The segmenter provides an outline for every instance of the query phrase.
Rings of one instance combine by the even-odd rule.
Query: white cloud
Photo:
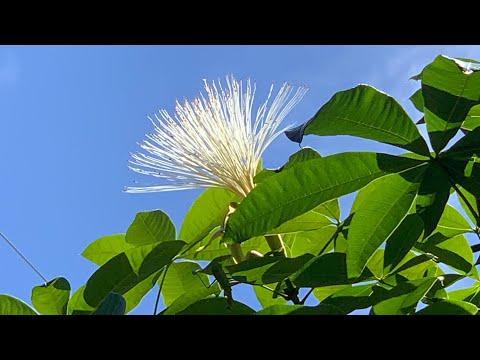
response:
[[[17,61],[12,50],[6,50],[0,53],[0,85],[11,85],[15,84],[18,78],[19,72],[19,66]]]

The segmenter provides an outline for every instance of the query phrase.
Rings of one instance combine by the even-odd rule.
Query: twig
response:
[[[309,291],[301,301],[300,303],[303,305],[307,299],[311,294],[313,292],[314,288],[312,287]]]
[[[17,248],[15,246],[4,234],[0,232],[0,236],[7,242],[20,257],[27,263],[44,282],[46,285],[48,282],[48,281],[36,268]]]
[[[162,280],[159,286],[159,288],[155,304],[154,311],[153,315],[156,315],[159,301],[161,295],[161,291],[166,277],[166,275],[168,271],[170,265],[167,265],[164,270],[164,272]]]

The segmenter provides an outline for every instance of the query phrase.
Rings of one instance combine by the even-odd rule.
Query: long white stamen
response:
[[[271,86],[267,99],[257,110],[256,117],[252,119],[253,102],[257,86],[247,79],[245,86],[231,75],[226,77],[226,86],[222,87],[221,81],[209,83],[204,79],[206,96],[202,95],[190,102],[184,101],[183,105],[177,100],[174,117],[170,116],[167,111],[162,109],[153,117],[148,117],[154,126],[154,131],[139,145],[143,151],[132,155],[130,169],[141,174],[150,175],[165,180],[167,184],[139,187],[127,187],[125,191],[135,193],[181,190],[185,189],[214,187],[228,189],[243,197],[253,188],[253,181],[259,161],[266,148],[284,129],[278,130],[280,124],[297,103],[301,100],[308,88],[300,86],[292,97],[293,86],[287,83],[283,84],[269,107],[274,85]]]

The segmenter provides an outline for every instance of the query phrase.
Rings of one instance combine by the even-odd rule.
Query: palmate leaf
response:
[[[256,315],[344,315],[345,313],[340,309],[332,305],[326,304],[321,304],[314,307],[310,306],[294,305],[273,305],[262,310],[256,313]]]
[[[386,94],[368,85],[359,85],[354,88],[339,92],[317,112],[314,117],[304,124],[286,132],[290,140],[298,142],[302,141],[304,135],[312,134],[325,136],[332,135],[349,135],[356,136],[398,146],[416,153],[428,156],[429,152],[428,147],[414,123],[397,101]]]
[[[372,296],[371,300],[374,305],[371,312],[376,315],[405,315],[414,311],[417,304],[432,287],[437,280],[437,277],[430,277],[401,283],[389,290],[378,287],[373,288],[377,291]]]
[[[129,250],[114,257],[97,270],[89,279],[84,290],[83,296],[87,304],[92,307],[97,307],[103,299],[110,292],[115,292],[121,295],[129,291],[141,282],[159,271],[173,259],[186,244],[182,241],[165,241],[160,243],[142,246]]]
[[[53,279],[44,285],[33,287],[31,296],[32,304],[39,313],[45,315],[65,315],[67,312],[67,306],[70,296],[71,287],[67,279],[60,277]]]
[[[0,294],[0,315],[37,315],[37,313],[29,306],[21,300],[9,295]]]
[[[422,161],[384,154],[361,152],[349,152],[307,161],[297,165],[265,180],[256,187],[240,204],[236,210],[230,217],[225,230],[225,239],[240,243],[255,236],[267,234],[272,230],[289,220],[301,215],[328,201],[358,190],[373,180],[387,174],[400,172],[423,164]]]
[[[230,203],[239,200],[238,196],[227,190],[212,188],[206,190],[195,200],[186,216],[185,216],[179,236],[179,239],[184,241],[188,244],[187,249],[191,247],[193,250],[192,255],[188,255],[184,254],[183,257],[189,259],[193,259],[194,251],[198,247],[206,245],[210,239],[209,234],[216,228],[222,225]]]
[[[362,272],[368,260],[379,246],[391,235],[407,214],[417,194],[424,171],[426,167],[419,167],[400,174],[393,174],[374,181],[377,191],[372,193],[367,201],[366,201],[356,210],[349,227],[347,246],[347,266],[349,277],[358,277]]]
[[[443,301],[436,302],[429,306],[417,312],[415,315],[476,315],[479,309],[474,305],[470,303],[462,301],[456,300],[445,300]]]
[[[469,274],[474,268],[474,256],[470,246],[466,238],[462,235],[458,235],[454,237],[448,237],[438,232],[436,232],[423,241],[416,244],[415,247],[423,251],[423,252],[432,254],[436,256],[440,262],[442,262],[450,266],[458,271],[462,274]]]
[[[167,214],[160,210],[154,210],[156,211],[142,212],[137,213],[134,220],[128,229],[125,238],[125,242],[138,246],[174,240],[176,237],[175,227]]]
[[[126,242],[125,238],[125,234],[116,234],[102,237],[93,242],[83,251],[81,255],[87,259],[100,266],[104,264],[109,260],[115,256],[135,247],[137,246]]]
[[[468,64],[462,61],[442,56],[438,56],[433,62],[424,68],[421,75],[422,85],[422,93],[424,101],[424,106],[425,120],[432,146],[436,153],[439,153],[455,135],[467,116],[471,108],[480,103],[480,72],[467,69]]]
[[[172,263],[169,268],[162,287],[162,293],[165,305],[168,306],[172,304],[175,300],[184,294],[184,293],[193,289],[202,289],[209,284],[209,279],[207,275],[202,273],[194,274],[194,271],[197,271],[201,269],[200,265],[194,262],[187,261],[185,262]]]

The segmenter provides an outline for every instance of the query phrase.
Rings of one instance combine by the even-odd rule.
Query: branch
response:
[[[167,265],[164,271],[163,277],[161,283],[160,283],[158,292],[155,304],[154,311],[153,315],[156,315],[159,301],[161,295],[161,291],[166,277],[166,275],[170,266],[170,265],[171,264]]]

